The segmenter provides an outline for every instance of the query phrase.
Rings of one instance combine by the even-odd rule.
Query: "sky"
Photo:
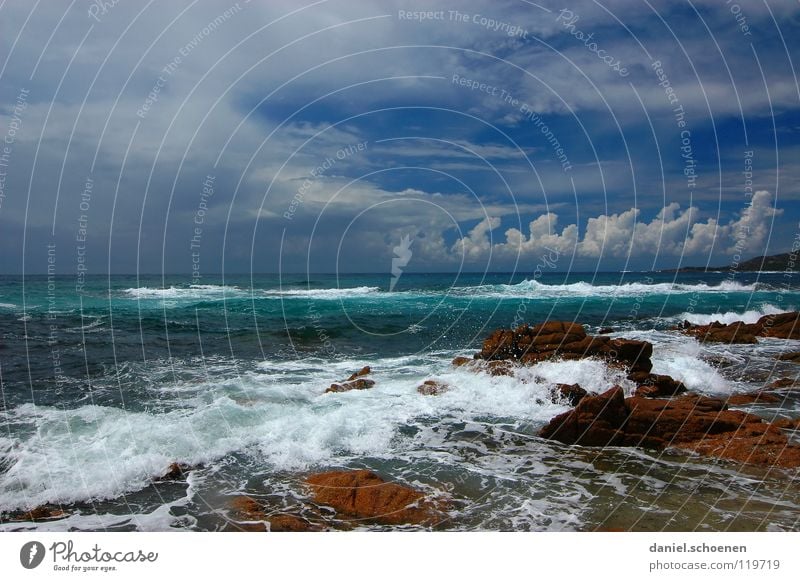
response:
[[[560,256],[560,270],[647,270],[689,265],[721,265],[755,256],[796,250],[800,240],[800,5],[797,1],[657,0],[422,2],[383,0],[257,1],[5,0],[0,9],[0,273],[178,273],[197,281],[216,272],[387,272],[401,261],[406,272],[503,271],[533,269],[543,256]]]

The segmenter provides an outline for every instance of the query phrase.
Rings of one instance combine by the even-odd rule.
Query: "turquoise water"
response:
[[[336,467],[370,467],[387,476],[451,495],[457,502],[449,529],[580,530],[605,526],[653,530],[790,528],[797,524],[798,491],[753,470],[667,453],[655,455],[641,451],[566,449],[535,437],[541,426],[565,407],[548,402],[548,385],[577,382],[596,392],[626,379],[597,361],[555,362],[534,367],[527,378],[493,378],[449,367],[452,356],[472,353],[493,328],[552,319],[578,320],[593,331],[610,326],[617,335],[653,341],[655,371],[674,375],[696,391],[713,395],[752,389],[777,376],[795,373],[790,364],[775,363],[774,355],[795,342],[764,341],[753,346],[703,346],[669,328],[681,321],[744,320],[800,307],[797,279],[778,273],[546,273],[535,277],[523,274],[403,274],[390,292],[390,275],[274,275],[205,277],[195,285],[189,276],[89,276],[78,293],[75,277],[0,277],[0,359],[2,382],[0,449],[0,512],[50,503],[65,504],[73,517],[47,524],[2,527],[160,530],[179,527],[213,531],[227,525],[226,498],[246,492],[278,510],[304,511],[302,479],[308,472]],[[324,395],[325,388],[364,365],[372,365],[375,390]],[[199,466],[186,483],[152,483],[175,460]],[[456,387],[437,398],[419,396],[415,387],[429,377],[444,380]],[[797,402],[789,398],[782,405],[750,411],[773,416],[796,416]],[[724,369],[712,362],[727,357]]]

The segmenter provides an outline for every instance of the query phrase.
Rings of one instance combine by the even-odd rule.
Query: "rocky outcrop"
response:
[[[800,446],[790,444],[787,438],[778,428],[766,423],[756,416],[740,411],[728,410],[723,400],[695,395],[687,395],[669,400],[657,400],[637,396],[625,398],[621,387],[615,387],[602,394],[584,397],[575,408],[556,417],[542,431],[540,436],[567,444],[591,446],[637,446],[646,448],[661,449],[669,446],[690,450],[705,455],[756,464],[786,468],[800,467]]]
[[[683,383],[672,378],[672,376],[640,372],[629,373],[628,378],[636,384],[637,388],[634,395],[641,397],[671,397],[688,391]]]
[[[786,313],[765,315],[755,323],[748,324],[740,321],[728,324],[724,324],[716,321],[706,325],[694,325],[685,320],[681,328],[684,333],[694,336],[701,342],[714,342],[752,344],[756,343],[758,337],[769,337],[787,339],[800,339],[800,311]]]
[[[423,395],[439,395],[448,391],[449,391],[450,387],[446,384],[439,382],[435,380],[426,380],[421,385],[416,388],[418,392]]]
[[[375,381],[364,377],[372,372],[370,366],[365,366],[360,370],[352,374],[345,380],[339,383],[334,383],[327,389],[325,393],[339,393],[354,390],[370,389],[375,386]]]
[[[581,359],[591,357],[597,357],[622,366],[633,372],[649,372],[651,368],[652,344],[647,342],[617,338],[613,339],[606,336],[588,336],[582,324],[560,321],[551,321],[533,326],[524,324],[514,329],[497,329],[484,341],[482,349],[474,358],[486,361],[512,361],[528,365],[554,359]]]
[[[306,481],[312,493],[313,502],[330,507],[336,510],[338,517],[390,525],[409,524],[432,526],[444,520],[446,516],[442,511],[443,505],[426,497],[424,493],[406,486],[386,481],[376,474],[367,470],[351,470],[322,473],[309,476]]]
[[[589,393],[578,384],[557,384],[553,389],[551,395],[551,400],[555,403],[565,402],[572,406],[577,405]]]

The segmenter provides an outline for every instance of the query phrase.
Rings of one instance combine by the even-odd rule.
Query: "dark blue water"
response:
[[[598,362],[553,363],[525,385],[516,380],[467,376],[448,367],[453,355],[473,352],[493,328],[554,319],[576,320],[593,330],[610,326],[617,334],[653,340],[657,370],[679,376],[695,390],[710,393],[746,389],[774,371],[774,345],[768,342],[748,351],[734,346],[722,354],[669,330],[681,320],[753,320],[765,313],[797,309],[800,303],[796,274],[724,273],[545,273],[535,278],[521,274],[404,274],[390,292],[390,275],[243,275],[193,280],[185,276],[89,276],[78,293],[75,277],[0,277],[0,371],[2,378],[0,457],[0,511],[63,502],[79,514],[70,521],[76,528],[220,528],[219,512],[199,508],[200,504],[224,505],[225,496],[243,491],[268,498],[285,509],[303,495],[297,480],[309,471],[334,466],[370,466],[395,477],[454,486],[456,497],[485,499],[480,508],[455,517],[453,528],[583,528],[598,523],[592,499],[598,496],[590,462],[578,472],[551,458],[553,447],[534,438],[539,427],[563,408],[539,403],[548,383],[579,381],[597,389],[619,380]],[[378,389],[333,398],[323,392],[328,385],[367,363],[375,368]],[[160,489],[152,480],[173,460],[202,465],[194,485]],[[414,387],[429,377],[446,377],[463,389],[432,401],[417,394]],[[623,481],[653,467],[651,458],[635,469],[619,469],[619,482],[601,489],[618,503],[630,491]],[[545,475],[575,498],[576,506],[546,498],[535,475]],[[772,516],[741,525],[747,529],[786,525],[787,520]],[[726,372],[705,362],[710,357],[728,354],[736,364]],[[716,487],[727,478],[696,466]],[[639,513],[625,505],[625,523]],[[711,529],[732,516],[716,515]],[[503,454],[487,453],[485,446],[503,448]],[[497,425],[520,438],[498,435]],[[484,454],[469,452],[481,440]],[[685,522],[702,523],[694,513]]]

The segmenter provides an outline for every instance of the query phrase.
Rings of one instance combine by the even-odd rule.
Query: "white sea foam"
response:
[[[167,288],[139,287],[125,289],[121,291],[130,297],[137,299],[198,299],[203,300],[214,299],[233,298],[246,295],[245,291],[237,287],[220,285],[191,285],[186,287],[178,287],[172,286]]]
[[[363,363],[359,361],[342,362],[317,370],[296,370],[291,384],[271,374],[252,373],[240,379],[205,381],[195,393],[182,393],[177,400],[182,407],[161,413],[133,412],[117,408],[89,405],[68,411],[27,404],[5,413],[4,421],[30,425],[30,435],[0,441],[0,462],[8,468],[0,474],[0,509],[36,506],[48,502],[69,502],[116,497],[125,492],[141,489],[175,461],[191,464],[210,463],[233,452],[257,455],[258,461],[278,469],[295,470],[338,462],[343,458],[400,453],[409,442],[397,437],[399,429],[427,418],[512,418],[521,423],[543,423],[567,408],[549,401],[548,371],[542,370],[538,381],[524,381],[510,377],[494,377],[451,367],[447,359],[439,359],[438,369],[432,370],[428,360],[407,357],[375,360],[373,376],[377,383],[374,389],[336,394],[323,393],[332,381],[340,380]],[[415,389],[423,380],[433,377],[452,386],[451,390],[437,397],[421,396]],[[562,374],[553,369],[552,374],[573,382],[589,372],[566,362]]]
[[[647,284],[639,283],[627,283],[619,285],[593,285],[587,282],[579,282],[559,285],[545,284],[535,280],[527,280],[517,284],[485,285],[473,287],[458,287],[453,289],[456,294],[473,295],[481,297],[501,297],[505,296],[537,298],[578,297],[605,296],[616,297],[668,294],[731,292],[753,292],[761,289],[758,284],[745,285],[732,281],[723,281],[720,285],[664,283]]]
[[[689,390],[710,395],[727,395],[733,391],[733,385],[720,374],[718,370],[702,358],[703,349],[702,345],[692,338],[681,336],[669,342],[655,343],[652,359],[653,363],[652,373],[669,375],[675,379],[684,383]]]
[[[16,307],[16,305],[9,303],[0,302],[0,308],[7,309],[15,309]]]
[[[291,289],[269,290],[263,291],[263,296],[270,298],[293,298],[335,300],[345,298],[358,298],[377,295],[382,292],[379,287],[360,286],[351,288],[317,289]],[[389,297],[400,293],[384,293],[385,296]]]
[[[783,313],[787,311],[770,304],[764,304],[758,309],[741,312],[730,311],[721,313],[708,314],[692,313],[684,313],[675,317],[680,320],[686,320],[693,324],[704,325],[709,324],[716,321],[721,323],[728,324],[739,321],[750,324],[756,322],[762,317],[766,315]]]

